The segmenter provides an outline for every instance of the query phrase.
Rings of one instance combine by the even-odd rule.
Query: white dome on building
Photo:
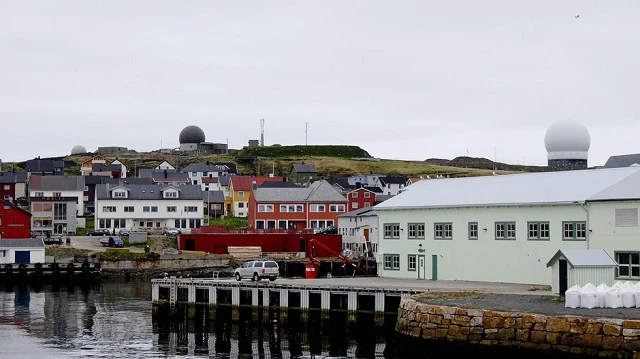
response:
[[[547,130],[545,136],[545,145],[548,155],[548,160],[587,160],[591,140],[589,131],[582,123],[574,121],[558,121],[551,125]]]
[[[88,153],[85,147],[81,145],[77,145],[73,147],[71,151],[71,155],[80,154]]]

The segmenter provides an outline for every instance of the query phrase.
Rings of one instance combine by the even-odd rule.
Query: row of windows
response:
[[[293,221],[281,220],[257,220],[255,223],[256,229],[297,229],[297,222]],[[310,223],[310,228],[323,228],[330,227],[334,226],[334,220],[311,220]]]
[[[354,209],[360,208],[359,207],[359,203],[357,202],[352,202],[351,204],[351,208]],[[364,202],[364,207],[362,208],[366,208],[371,207],[371,203],[367,203],[369,202],[365,203]]]
[[[587,233],[586,222],[576,222],[568,221],[562,223],[562,228],[563,240],[586,240]],[[527,240],[550,240],[550,222],[527,222]],[[516,240],[516,222],[494,222],[494,238],[497,240]],[[447,240],[453,239],[453,223],[434,223],[433,227],[434,239]],[[407,230],[407,239],[425,239],[425,223],[408,223]],[[399,239],[401,231],[405,230],[401,228],[399,223],[385,223],[383,226],[383,239]],[[478,222],[469,222],[467,233],[469,240],[477,240],[479,231]],[[483,227],[483,231],[488,230]]]
[[[99,228],[113,228],[117,229],[122,228],[126,228],[126,219],[99,219]],[[175,228],[201,228],[201,219],[175,219],[174,223]],[[140,227],[153,228],[161,228],[161,222],[157,221],[139,221],[134,223],[138,224]]]
[[[352,192],[351,194],[351,198],[358,198],[358,192]],[[369,192],[364,192],[363,197],[366,198],[370,198],[371,193]]]
[[[614,259],[618,262],[618,266],[616,270],[616,278],[621,279],[640,279],[640,252],[617,252]],[[401,267],[399,254],[384,254],[383,259],[384,270],[400,270]],[[417,255],[415,254],[407,254],[407,271],[416,271]]]
[[[301,204],[280,204],[279,209],[280,213],[295,212],[304,212],[304,206]],[[326,204],[309,204],[309,211],[314,213],[319,212],[326,212]],[[258,212],[274,212],[275,204],[258,204]],[[345,204],[332,204],[327,207],[329,207],[329,212],[345,212]]]
[[[147,213],[153,213],[158,212],[158,206],[142,206],[142,212]],[[117,212],[116,206],[103,206],[102,211],[105,213],[113,213]],[[184,212],[197,212],[199,207],[195,206],[184,206],[183,209]],[[134,206],[124,206],[122,210],[126,213],[131,213],[135,212]],[[177,212],[177,206],[167,206],[166,209],[167,212]]]

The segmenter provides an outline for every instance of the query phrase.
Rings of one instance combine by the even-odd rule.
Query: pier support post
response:
[[[355,323],[356,321],[356,317],[358,306],[358,293],[353,291],[349,291],[347,297],[347,304],[348,316],[347,321],[350,323]]]
[[[307,322],[308,318],[309,302],[309,290],[303,289],[300,292],[300,299],[301,319],[303,322]]]
[[[288,322],[288,303],[289,303],[288,299],[289,291],[286,289],[280,289],[279,292],[279,314],[280,320],[284,323]]]
[[[385,300],[385,293],[383,292],[376,292],[375,295],[375,311],[374,316],[376,325],[382,325],[384,322]]]
[[[215,286],[210,286],[209,293],[209,304],[217,305],[217,287]]]
[[[152,283],[152,303],[155,302],[157,302],[159,299],[159,284],[155,283]]]
[[[324,290],[323,289],[320,293],[321,299],[320,307],[321,311],[321,318],[324,319],[328,319],[329,317],[329,313],[331,308],[331,304],[330,291]]]
[[[257,322],[259,318],[259,314],[261,309],[259,306],[259,297],[260,293],[258,288],[252,288],[251,290],[252,306],[252,320],[253,322]]]

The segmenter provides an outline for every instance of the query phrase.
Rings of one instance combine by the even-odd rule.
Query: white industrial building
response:
[[[640,232],[638,212],[640,205],[640,167],[582,170],[458,178],[419,181],[395,197],[375,206],[380,230],[378,255],[379,275],[383,277],[499,282],[552,285],[552,273],[547,264],[559,250],[586,249],[604,249],[618,264],[612,280],[640,280]]]
[[[342,237],[342,249],[352,252],[355,257],[364,256],[367,252],[371,253],[374,257],[377,256],[378,244],[378,218],[372,207],[366,207],[342,214],[338,216],[338,230]]]

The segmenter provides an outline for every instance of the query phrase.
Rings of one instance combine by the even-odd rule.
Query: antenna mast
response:
[[[261,141],[260,145],[263,146],[264,146],[264,119],[260,119],[261,133]]]
[[[310,123],[306,122],[305,123],[305,147],[308,143],[307,141],[308,133],[308,124]]]

